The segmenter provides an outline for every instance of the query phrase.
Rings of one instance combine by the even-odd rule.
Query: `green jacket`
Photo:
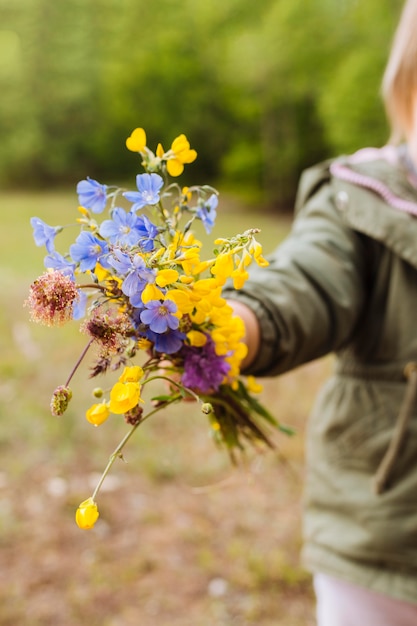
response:
[[[411,364],[417,363],[417,218],[417,190],[410,182],[410,173],[390,148],[364,151],[353,157],[319,165],[306,171],[301,180],[296,206],[296,216],[290,236],[271,254],[269,268],[255,270],[241,292],[228,292],[226,296],[244,300],[256,313],[261,325],[262,347],[249,373],[269,376],[279,374],[331,352],[336,354],[335,372],[320,392],[309,422],[307,437],[307,462],[304,560],[310,570],[324,572],[417,604],[417,375]],[[401,420],[404,432],[398,431]]]

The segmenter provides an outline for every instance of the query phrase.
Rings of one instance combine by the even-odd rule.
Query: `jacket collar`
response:
[[[336,206],[343,215],[343,220],[356,230],[382,243],[402,258],[417,268],[417,189],[413,184],[412,172],[402,162],[398,149],[390,147],[379,149],[367,149],[349,157],[336,160],[330,166]]]

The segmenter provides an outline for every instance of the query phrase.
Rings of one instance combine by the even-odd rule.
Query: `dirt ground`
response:
[[[14,465],[11,458],[0,474],[0,626],[252,626],[314,626],[314,603],[309,574],[300,566],[304,426],[311,399],[326,369],[319,362],[265,384],[264,402],[279,406],[283,419],[297,429],[295,437],[277,436],[277,450],[261,454],[249,453],[246,462],[238,468],[232,467],[225,452],[217,450],[201,423],[193,420],[192,407],[187,407],[188,415],[163,415],[140,434],[126,452],[127,463],[118,462],[99,497],[100,519],[92,531],[80,531],[74,523],[74,512],[79,502],[90,495],[104,464],[108,435],[86,435],[58,433],[48,437],[43,448],[27,457]],[[62,447],[61,436],[69,436],[68,449]]]

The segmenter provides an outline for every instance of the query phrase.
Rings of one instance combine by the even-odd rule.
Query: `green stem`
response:
[[[184,386],[173,379],[167,376],[160,375],[156,375],[147,379],[147,380],[143,382],[142,386],[144,386],[148,383],[154,380],[160,379],[161,380],[165,380],[174,385],[194,398],[198,402],[202,401],[199,395],[198,395],[190,389]]]
[[[94,502],[102,486],[105,479],[114,463],[117,458],[121,458],[121,453],[123,449],[134,433],[140,424],[159,411],[164,408],[171,403],[169,401],[160,407],[157,407],[151,411],[145,416],[136,424],[132,426],[131,430],[125,435],[113,452],[110,457],[106,467],[103,472],[91,497]],[[173,398],[172,402],[176,401]]]
[[[107,291],[107,288],[97,283],[87,283],[85,284],[78,284],[77,287],[81,289],[98,289],[104,292]]]
[[[65,387],[68,387],[70,382],[85,356],[94,340],[95,339],[91,339],[88,343],[84,349],[75,365],[72,370],[65,384]]]

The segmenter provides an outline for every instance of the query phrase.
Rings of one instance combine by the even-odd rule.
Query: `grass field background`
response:
[[[257,455],[251,452],[240,468],[231,467],[226,453],[214,447],[204,418],[191,403],[156,416],[139,429],[125,452],[126,463],[117,462],[99,498],[101,517],[93,531],[80,531],[74,523],[74,512],[79,502],[89,496],[111,452],[125,432],[124,420],[115,418],[96,430],[84,418],[85,408],[91,404],[91,381],[86,381],[88,364],[82,367],[72,385],[75,397],[66,415],[56,419],[49,414],[49,399],[54,388],[63,382],[86,342],[74,322],[62,329],[45,329],[29,322],[28,310],[22,306],[32,280],[42,273],[44,251],[34,247],[29,220],[35,214],[51,224],[65,224],[75,220],[77,201],[73,191],[29,194],[17,193],[0,194],[1,215],[0,244],[0,459],[0,626],[273,626],[312,626],[314,610],[310,576],[300,567],[302,478],[305,423],[312,400],[329,367],[327,360],[311,364],[275,380],[266,380],[262,399],[279,419],[297,429],[296,437],[275,436],[277,450]],[[289,221],[227,199],[221,201],[215,235],[227,236],[257,226],[266,252],[270,251],[289,229]],[[61,240],[72,240],[77,234],[75,229]]]

